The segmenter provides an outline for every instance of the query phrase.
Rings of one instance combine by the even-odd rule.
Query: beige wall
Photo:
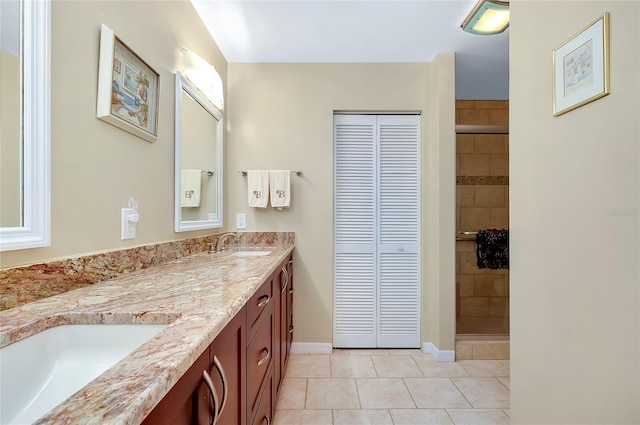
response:
[[[640,424],[640,292],[639,249],[640,233],[640,56],[638,45],[640,38],[640,3],[636,1],[576,1],[558,2],[519,1],[511,3],[510,135],[511,289],[511,418],[512,424]],[[611,13],[611,95],[559,117],[553,117],[551,99],[551,53],[554,48],[607,10]]]
[[[179,47],[184,46],[202,56],[215,66],[223,80],[227,80],[227,63],[189,2],[103,1],[90,2],[54,1],[52,5],[51,77],[52,185],[52,247],[2,253],[2,267],[36,262],[54,258],[129,247],[202,235],[208,231],[175,234],[173,230],[174,128],[174,74],[180,67]],[[96,100],[100,26],[103,22],[160,74],[160,96],[158,139],[155,143],[149,143],[96,118]],[[120,208],[126,207],[129,196],[134,196],[139,203],[140,217],[135,240],[120,241]]]
[[[440,131],[450,133],[453,141],[454,111],[454,67],[453,54],[444,54],[431,64],[229,64],[229,89],[226,212],[231,228],[237,213],[247,213],[247,230],[296,231],[295,271],[296,293],[294,312],[296,342],[332,343],[333,277],[333,111],[422,111],[423,157],[423,182],[439,169],[431,165],[438,159],[429,156],[435,143],[439,143],[437,124],[441,120]],[[303,171],[302,177],[292,176],[292,207],[283,211],[254,209],[247,206],[247,182],[237,171],[249,169],[289,169]],[[423,334],[430,341],[437,339],[439,329],[428,330],[434,325],[428,318],[433,311],[423,313]],[[423,187],[423,216],[427,216],[436,203],[431,198],[438,194]],[[433,112],[443,103],[450,103],[450,114]],[[428,275],[436,266],[424,267],[424,282],[429,281]],[[430,296],[430,288],[423,284],[423,300]],[[454,287],[453,265],[448,286]],[[450,217],[453,226],[454,213],[452,201]],[[452,153],[449,168],[455,169]],[[439,82],[442,95],[435,88]]]

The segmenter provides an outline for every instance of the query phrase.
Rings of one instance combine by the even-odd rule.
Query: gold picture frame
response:
[[[101,35],[98,82],[97,113],[97,118],[137,136],[149,142],[153,142],[157,139],[158,131],[159,89],[160,75],[139,56],[118,38],[110,28],[103,24],[101,28]]]
[[[553,116],[559,116],[610,94],[610,60],[609,11],[604,14],[592,22],[553,50]]]

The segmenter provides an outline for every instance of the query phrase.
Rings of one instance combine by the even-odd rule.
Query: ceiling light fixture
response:
[[[507,29],[509,25],[509,2],[496,0],[480,0],[464,21],[461,26],[464,31],[474,34],[483,35],[488,35],[501,33]]]

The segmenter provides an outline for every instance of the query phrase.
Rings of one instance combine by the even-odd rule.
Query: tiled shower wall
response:
[[[509,228],[508,134],[457,134],[457,231],[477,231],[483,229],[505,229]],[[472,236],[467,236],[472,241],[456,241],[456,278],[457,334],[509,334],[509,270],[498,270],[478,269],[476,265],[476,245]],[[456,101],[456,124],[477,125],[508,125],[508,101]]]

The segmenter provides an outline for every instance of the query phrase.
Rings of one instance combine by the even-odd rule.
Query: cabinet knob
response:
[[[402,245],[398,245],[397,247],[397,251],[400,252],[404,251],[404,247]]]

